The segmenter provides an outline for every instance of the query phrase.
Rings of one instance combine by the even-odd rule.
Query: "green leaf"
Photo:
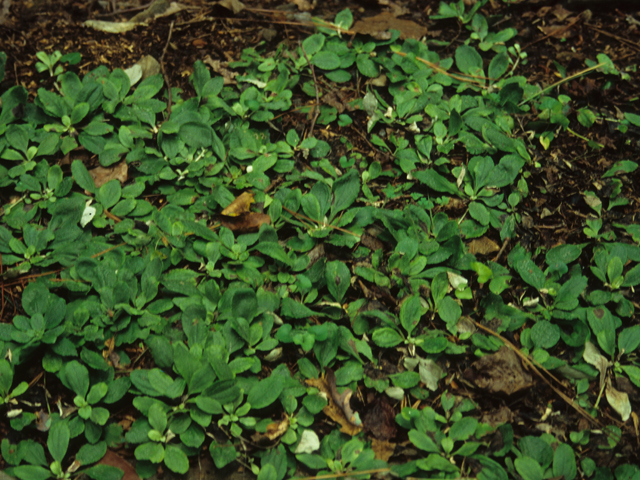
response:
[[[558,326],[545,320],[539,320],[531,329],[531,340],[534,344],[536,348],[548,349],[554,346],[560,340],[560,330]]]
[[[75,360],[73,360],[64,366],[64,375],[67,383],[72,391],[83,398],[85,398],[89,389],[89,373],[86,367]]]
[[[95,465],[88,469],[82,472],[94,480],[120,480],[124,475],[124,471],[116,467],[111,466],[103,464],[98,464],[100,465]]]
[[[39,466],[29,465],[25,465],[13,468],[13,474],[18,478],[22,480],[44,480],[50,478],[55,478],[52,474],[50,470]]]
[[[399,315],[400,321],[409,336],[418,324],[422,315],[422,306],[420,298],[418,295],[412,295],[404,300],[401,306]]]
[[[450,325],[450,324],[455,325],[462,313],[460,305],[450,296],[445,296],[437,305],[439,317],[447,324]]]
[[[317,33],[306,38],[302,43],[302,47],[308,58],[310,58],[314,55],[321,50],[324,45],[325,41],[325,37],[323,34]]]
[[[179,135],[180,139],[190,146],[197,148],[207,148],[211,146],[213,141],[213,133],[211,127],[205,124],[196,122],[188,122],[181,125],[179,131]]]
[[[553,473],[554,477],[558,477],[562,476],[565,480],[573,480],[577,474],[577,469],[574,451],[569,445],[562,443],[556,447],[553,460]]]
[[[542,468],[533,458],[525,456],[515,459],[514,464],[516,470],[524,480],[543,480],[544,477]]]
[[[187,473],[189,466],[189,461],[185,453],[181,449],[176,446],[170,444],[166,446],[164,454],[164,461],[167,467],[171,470],[176,473],[183,474]]]
[[[433,169],[427,169],[429,170],[415,172],[413,175],[419,182],[426,184],[430,188],[438,192],[444,193],[448,193],[452,195],[458,195],[459,191],[455,184],[451,183]]]
[[[331,207],[331,217],[334,218],[337,213],[350,207],[359,195],[360,191],[360,177],[357,170],[351,170],[339,178],[333,183],[332,191],[333,201]]]
[[[468,416],[469,417],[464,417],[453,424],[449,432],[449,437],[455,441],[465,441],[469,439],[475,432],[478,422],[476,418]]]
[[[162,405],[158,402],[154,402],[149,409],[149,413],[148,416],[150,425],[156,430],[163,434],[167,426],[167,415]]]
[[[97,193],[96,198],[103,206],[104,208],[108,209],[115,205],[120,199],[121,195],[121,185],[119,180],[115,179],[111,180],[100,187]]]
[[[322,51],[313,56],[311,60],[312,64],[322,69],[327,70],[334,70],[339,68],[341,63],[340,59],[336,53],[327,51]]]
[[[343,262],[338,261],[327,262],[325,269],[325,277],[328,289],[335,300],[340,303],[343,299],[345,294],[351,283],[351,276],[348,268]]]
[[[57,420],[50,428],[47,442],[47,446],[53,459],[59,462],[62,462],[67,452],[70,436],[69,426],[65,420]]]
[[[346,8],[338,13],[335,17],[334,24],[339,27],[346,30],[350,28],[353,22],[353,17],[350,9]]]
[[[147,442],[142,444],[135,448],[134,454],[137,460],[147,460],[153,463],[160,463],[164,458],[165,452],[163,446],[158,443],[152,442]]]
[[[640,345],[640,325],[637,325],[623,329],[618,336],[618,346],[621,353],[623,350],[625,354],[629,354],[635,351]]]
[[[96,194],[96,189],[95,184],[93,179],[84,165],[80,160],[73,160],[71,167],[72,174],[75,181],[79,187],[90,192],[91,193]]]
[[[482,71],[482,64],[483,66],[482,58],[478,52],[474,48],[467,45],[462,45],[456,49],[455,58],[457,68],[463,73],[477,75],[479,71]]]
[[[275,467],[271,464],[265,464],[260,470],[257,477],[257,480],[277,480],[277,472]]]
[[[10,363],[5,359],[0,359],[0,399],[6,397],[9,393],[12,385],[13,379],[13,370]]]
[[[210,443],[210,453],[213,459],[216,468],[221,469],[236,459],[237,453],[234,446],[230,444],[218,444],[215,442]]]
[[[272,404],[280,395],[285,385],[281,378],[278,378],[272,375],[260,381],[253,386],[249,392],[247,397],[247,401],[251,406],[252,408],[259,409],[264,408]]]
[[[387,327],[383,327],[376,330],[373,334],[372,339],[374,343],[380,347],[385,348],[393,347],[403,342],[404,338],[395,330],[391,328]]]
[[[488,73],[489,78],[495,81],[501,77],[505,74],[509,66],[509,58],[506,52],[501,52],[494,57],[490,63]]]
[[[413,444],[416,447],[421,450],[431,453],[438,453],[440,452],[438,447],[434,440],[431,437],[424,433],[416,430],[410,430],[408,434],[409,439]]]
[[[107,449],[107,445],[105,441],[102,441],[95,444],[85,444],[81,446],[78,452],[74,458],[83,465],[87,465],[98,462],[99,460],[103,458],[106,453]]]

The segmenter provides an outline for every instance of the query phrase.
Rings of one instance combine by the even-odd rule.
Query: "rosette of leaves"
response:
[[[114,369],[108,365],[101,355],[90,350],[84,349],[80,356],[92,369],[91,374],[86,366],[76,360],[72,360],[64,364],[57,373],[63,385],[75,394],[73,401],[77,411],[77,415],[68,420],[72,438],[84,433],[85,437],[90,444],[96,444],[106,433],[105,429],[110,415],[109,410],[105,407],[121,400],[128,391],[131,383],[128,377],[121,377],[115,378]]]
[[[11,349],[14,364],[18,365],[22,363],[43,344],[53,346],[63,341],[65,328],[62,324],[65,317],[66,302],[61,298],[49,292],[42,282],[35,282],[28,285],[25,289],[22,296],[22,307],[28,316],[17,315],[8,327],[3,329],[4,340],[7,348]]]
[[[318,471],[316,475],[328,475],[332,473],[344,473],[370,470],[388,467],[384,460],[376,460],[374,451],[359,437],[352,438],[334,429],[330,434],[324,436],[321,441],[317,453],[300,453],[296,455],[297,460],[310,469]],[[363,477],[368,478],[369,474]]]
[[[4,470],[6,474],[22,480],[69,479],[78,474],[82,473],[96,480],[120,480],[124,473],[121,469],[109,465],[101,464],[91,465],[99,461],[107,451],[107,446],[106,442],[82,446],[75,455],[75,461],[70,463],[64,471],[62,466],[68,462],[67,457],[72,432],[68,421],[60,418],[57,413],[52,416],[46,444],[50,457],[53,461],[49,464],[43,445],[32,440],[24,440],[14,446],[6,438],[1,441],[1,452],[4,460],[10,467]],[[90,466],[82,470],[78,470],[82,466]]]

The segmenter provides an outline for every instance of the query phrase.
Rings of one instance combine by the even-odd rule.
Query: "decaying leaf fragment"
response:
[[[255,202],[254,198],[254,194],[250,192],[244,192],[239,196],[221,212],[222,215],[234,217],[241,215],[250,211],[250,205]]]
[[[335,385],[335,376],[332,371],[333,377],[333,388],[340,404],[337,403],[332,392],[332,389],[329,383],[329,372],[325,378],[307,379],[306,383],[311,386],[316,388],[326,396],[328,403],[323,409],[323,413],[341,426],[340,432],[353,436],[361,432],[363,426],[353,423],[359,420],[350,408],[349,401],[353,392],[347,388],[341,395],[337,393],[337,389]],[[348,405],[348,411],[345,412],[343,406]],[[349,420],[348,416],[350,417],[352,421]]]
[[[510,395],[521,390],[528,388],[533,385],[533,378],[523,367],[520,360],[514,351],[507,346],[503,346],[494,354],[484,356],[472,364],[470,368],[466,369],[463,375],[465,379],[472,382],[478,387],[493,393],[503,393]]]
[[[101,186],[114,179],[117,179],[122,185],[128,180],[128,166],[125,160],[107,168],[100,166],[88,171],[94,181],[96,188],[100,188]]]
[[[605,393],[608,402],[613,409],[620,415],[623,422],[626,422],[632,414],[632,408],[630,403],[628,394],[620,391],[614,388],[611,383],[611,379],[607,378],[607,383]]]
[[[221,225],[229,229],[235,233],[246,233],[257,232],[262,224],[270,225],[271,221],[270,216],[267,214],[250,211],[250,205],[255,202],[253,193],[249,192],[244,192],[239,196],[220,213],[219,220]]]
[[[288,430],[289,424],[289,418],[285,416],[285,418],[278,422],[274,422],[268,425],[265,433],[257,432],[251,436],[253,442],[260,444],[267,442],[271,442],[276,440],[282,436]]]

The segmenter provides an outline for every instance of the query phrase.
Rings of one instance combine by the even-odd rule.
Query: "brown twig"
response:
[[[604,425],[598,420],[592,417],[588,412],[578,405],[568,396],[552,384],[552,382],[544,375],[540,371],[529,358],[525,355],[512,343],[507,339],[501,335],[475,321],[472,320],[476,327],[499,339],[508,347],[513,350],[516,354],[535,374],[569,405],[590,422],[600,428],[605,432]],[[544,371],[547,375],[561,385],[561,382],[543,367],[538,364]]]
[[[585,26],[601,34],[615,39],[632,47],[637,51],[640,51],[640,45],[637,43],[626,39],[617,35],[615,35],[600,29],[588,23],[585,23]]]
[[[167,40],[160,61],[161,68],[164,80],[167,86],[168,93],[167,98],[167,115],[166,120],[169,120],[171,113],[172,98],[171,87],[168,77],[165,70],[164,59],[168,46],[169,46],[175,21],[172,21],[170,25],[170,29]]]
[[[314,67],[310,62],[308,57],[301,42],[298,43],[306,60],[311,70],[313,77],[314,82],[316,99],[316,103],[313,108],[314,113],[313,117],[309,131],[308,137],[313,137],[313,132],[315,125],[317,119],[319,115],[319,110],[320,106],[319,97],[318,85]]]

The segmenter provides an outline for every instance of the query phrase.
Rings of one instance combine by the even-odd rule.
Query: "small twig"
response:
[[[167,40],[160,61],[161,68],[164,80],[167,86],[168,93],[167,98],[167,115],[166,120],[170,119],[171,113],[172,98],[171,87],[170,82],[165,70],[164,59],[168,47],[171,40],[172,33],[175,21],[172,21],[170,25],[170,29]]]
[[[497,263],[509,243],[510,239],[510,237],[508,237],[504,240],[503,244],[495,258],[492,261],[495,263]]]
[[[317,119],[319,115],[319,96],[318,85],[314,67],[310,62],[308,57],[301,42],[298,43],[306,60],[311,70],[313,77],[315,89],[316,101],[316,105],[312,108],[314,109],[314,113],[311,125],[309,131],[308,137],[313,137],[313,132],[315,125]]]
[[[631,41],[617,35],[612,34],[606,31],[600,29],[588,23],[585,23],[585,26],[601,34],[615,39],[621,42],[633,47],[636,51],[640,51],[640,44]]]
[[[523,51],[535,44],[536,44],[549,38],[550,37],[563,33],[570,28],[583,19],[583,15],[581,14],[573,21],[564,27],[561,27],[552,31],[548,34],[528,44],[520,50]]]

